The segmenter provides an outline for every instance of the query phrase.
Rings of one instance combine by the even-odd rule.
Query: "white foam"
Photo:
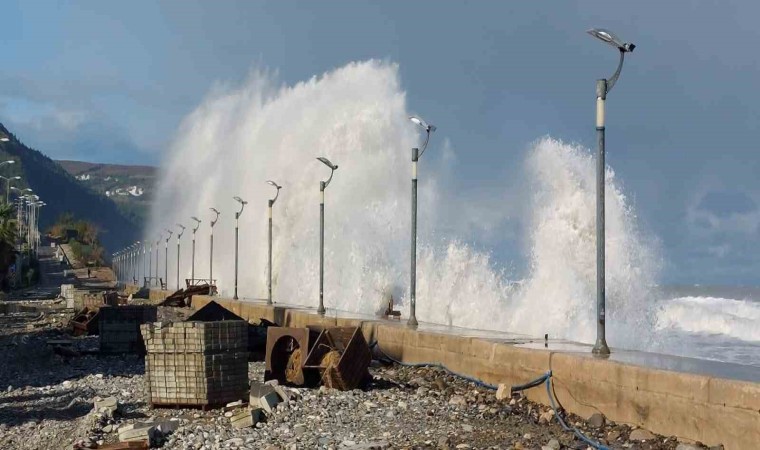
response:
[[[746,341],[760,341],[760,303],[747,300],[743,300],[709,297],[681,297],[664,302],[662,310],[658,316],[657,329],[676,329],[693,333],[713,335],[723,335]]]

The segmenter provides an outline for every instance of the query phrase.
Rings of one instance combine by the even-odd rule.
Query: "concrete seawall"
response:
[[[477,378],[492,384],[517,385],[536,378],[550,369],[553,374],[557,397],[566,410],[585,418],[598,411],[612,421],[638,426],[663,435],[674,435],[685,441],[699,441],[708,445],[723,444],[727,450],[747,450],[760,448],[760,375],[752,367],[711,363],[697,360],[636,352],[615,351],[609,360],[593,358],[587,348],[572,347],[556,350],[520,346],[526,339],[506,339],[487,336],[462,336],[472,330],[440,330],[420,328],[413,331],[397,321],[343,317],[318,316],[313,310],[298,307],[268,306],[264,303],[244,302],[205,296],[194,296],[193,307],[198,309],[213,300],[251,322],[265,318],[283,326],[300,327],[315,325],[360,326],[368,341],[376,340],[383,353],[406,363],[439,363],[459,374]],[[540,403],[549,404],[543,387],[526,391],[529,398]],[[733,366],[738,377],[715,375],[720,371]],[[167,296],[162,291],[150,295],[156,299]]]

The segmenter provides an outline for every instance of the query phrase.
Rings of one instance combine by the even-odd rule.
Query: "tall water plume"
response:
[[[280,86],[266,73],[256,72],[241,86],[217,86],[181,126],[163,167],[160,186],[146,239],[154,240],[164,228],[196,215],[205,220],[197,234],[196,277],[208,277],[208,222],[212,205],[223,212],[215,229],[214,275],[225,294],[230,294],[233,282],[233,238],[235,194],[250,202],[241,216],[240,297],[263,298],[266,292],[266,201],[275,191],[264,182],[271,178],[284,186],[274,212],[274,300],[316,306],[318,297],[318,185],[330,172],[314,158],[325,155],[340,166],[326,192],[325,301],[327,308],[373,313],[390,294],[408,311],[410,149],[420,138],[411,124],[396,65],[375,60],[352,64],[292,86]],[[526,155],[526,179],[533,180],[523,209],[530,212],[526,235],[530,268],[523,282],[513,284],[514,275],[497,268],[489,255],[476,250],[451,232],[441,240],[438,223],[447,219],[446,209],[453,208],[431,164],[421,164],[418,276],[418,316],[419,320],[461,326],[557,336],[592,342],[594,329],[595,266],[593,161],[586,150],[548,138],[537,140]],[[635,218],[608,171],[607,232],[609,310],[616,325],[611,328],[611,345],[643,347],[635,338],[647,332],[651,322],[647,288],[654,280],[656,260],[635,229]],[[190,232],[183,237],[181,279],[190,277]],[[176,240],[171,239],[169,263],[170,287],[174,284]]]

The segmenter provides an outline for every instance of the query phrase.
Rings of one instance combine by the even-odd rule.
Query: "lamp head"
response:
[[[631,43],[626,43],[612,32],[608,30],[599,28],[600,29],[591,29],[586,32],[596,38],[618,49],[622,52],[631,52],[635,49],[635,45]]]
[[[275,182],[271,180],[268,180],[267,183],[268,184],[274,187],[279,190],[280,189],[283,187],[279,185]]]
[[[0,142],[9,142],[10,140],[8,136],[4,132],[0,131]]]
[[[16,176],[14,177],[9,178],[15,180],[20,180],[21,178],[21,176]]]
[[[217,209],[212,207],[212,208],[209,209],[215,213],[217,214],[215,215],[219,215],[220,213]]]
[[[417,116],[411,116],[409,119],[414,123],[421,127],[422,128],[428,133],[433,132],[437,129],[435,126],[426,122],[421,118]]]
[[[194,216],[192,217],[191,218],[191,219],[198,223],[201,223],[201,220]]]
[[[242,205],[246,205],[248,202],[244,200],[237,196],[236,196],[232,198],[237,201]]]
[[[335,165],[326,158],[324,157],[317,157],[318,160],[327,166],[333,171],[338,169],[338,165]]]

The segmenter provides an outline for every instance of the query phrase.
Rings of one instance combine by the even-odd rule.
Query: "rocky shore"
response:
[[[520,396],[497,399],[494,391],[436,368],[389,365],[375,360],[370,369],[373,381],[363,389],[344,392],[326,389],[285,388],[291,399],[281,403],[255,426],[240,428],[232,427],[231,417],[243,410],[244,406],[205,411],[193,409],[153,409],[145,402],[144,361],[136,356],[102,356],[97,353],[97,337],[72,338],[64,333],[64,321],[51,313],[43,317],[28,315],[17,317],[17,324],[0,332],[0,449],[52,449],[95,448],[119,441],[119,431],[126,425],[146,422],[171,425],[166,432],[156,434],[153,446],[168,449],[406,449],[419,448],[442,449],[587,449],[589,445],[563,429],[550,409],[528,401]],[[606,422],[602,416],[596,415],[587,420],[571,416],[566,419],[589,437],[611,448],[688,450],[706,448],[696,444],[679,443],[676,438],[657,436],[643,430]],[[250,380],[263,381],[264,363],[249,363]],[[95,403],[112,397],[118,404],[113,408],[96,408]],[[60,339],[70,340],[65,349],[55,344]]]

